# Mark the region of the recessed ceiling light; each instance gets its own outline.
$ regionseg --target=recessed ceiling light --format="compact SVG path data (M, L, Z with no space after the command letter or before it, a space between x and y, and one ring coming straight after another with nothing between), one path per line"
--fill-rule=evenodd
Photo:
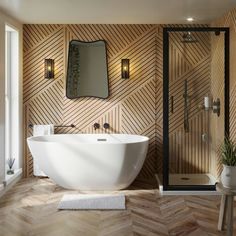
M191 22L195 20L191 17L188 17L187 20L189 22Z

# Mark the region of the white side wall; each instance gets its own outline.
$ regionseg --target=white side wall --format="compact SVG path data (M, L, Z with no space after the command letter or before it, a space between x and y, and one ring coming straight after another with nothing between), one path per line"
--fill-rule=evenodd
M21 126L20 125L19 136L20 143L19 148L20 157L19 155L19 167L22 167L23 163L23 120L22 103L23 105L22 96L22 68L23 68L22 64L23 58L22 43L22 24L17 21L6 15L2 12L0 10L0 184L4 181L5 175L5 119L5 90L4 92L5 86L5 24L7 24L19 30L19 44L20 48L19 57L19 72L20 76L19 87L20 92L19 95L19 105L20 109L19 113L20 115L19 119Z

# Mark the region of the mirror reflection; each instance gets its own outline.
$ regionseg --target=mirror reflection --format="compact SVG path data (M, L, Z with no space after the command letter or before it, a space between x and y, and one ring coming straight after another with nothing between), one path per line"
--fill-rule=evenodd
M100 40L92 42L85 42L76 40L72 40L69 45L68 62L67 70L66 91L66 96L71 99L81 97L89 97L106 98L109 96L108 83L108 72L106 47L106 43L104 40Z

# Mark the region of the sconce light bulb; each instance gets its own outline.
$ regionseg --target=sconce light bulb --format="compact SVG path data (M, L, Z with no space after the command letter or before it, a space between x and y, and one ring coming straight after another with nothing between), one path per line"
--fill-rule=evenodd
M50 79L54 78L54 59L45 59L44 65L45 65L44 69L45 77L46 79Z
M129 72L130 74L129 69L130 71L129 63L129 59L122 59L121 62L121 78L126 79L130 78L129 77Z

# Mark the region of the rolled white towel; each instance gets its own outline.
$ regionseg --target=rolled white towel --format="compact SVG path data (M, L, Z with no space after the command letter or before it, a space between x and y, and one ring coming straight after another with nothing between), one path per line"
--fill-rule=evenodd
M48 135L54 134L54 126L53 124L49 124L47 125L34 125L33 128L33 136L37 136Z
M35 136L50 135L54 134L54 126L53 124L50 124L46 125L34 125L33 128L33 136ZM33 168L34 176L41 176L45 177L47 176L39 167L36 161L35 160L34 158L33 160Z

